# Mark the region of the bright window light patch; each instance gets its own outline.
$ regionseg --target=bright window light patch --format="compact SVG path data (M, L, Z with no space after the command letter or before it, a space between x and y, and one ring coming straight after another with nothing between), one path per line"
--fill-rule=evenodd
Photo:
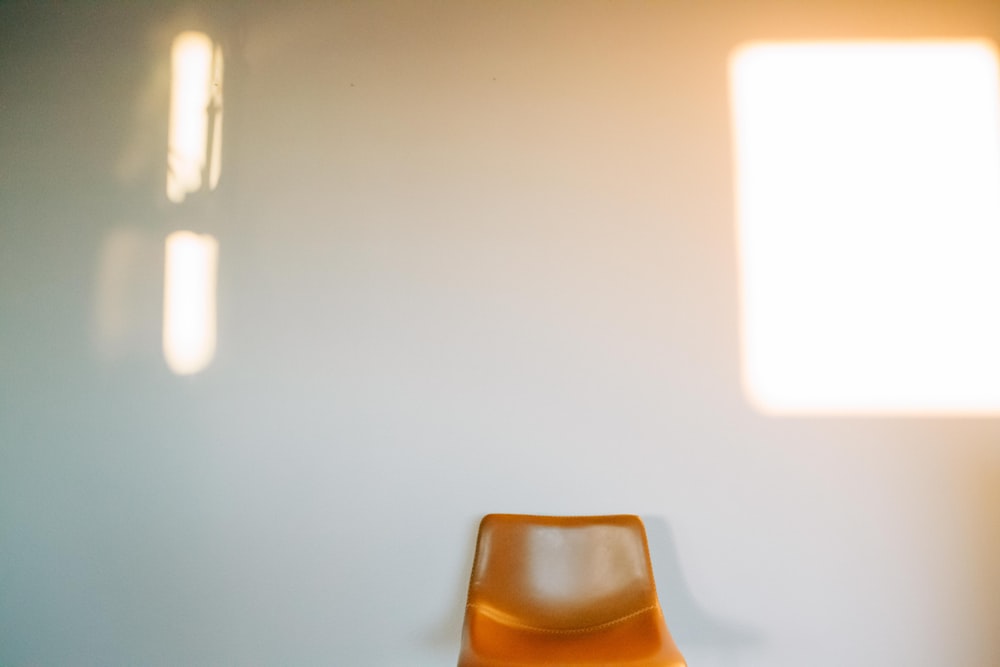
M741 265L743 373L747 394L765 413L1000 414L1000 100L996 49L988 41L951 41L760 43L743 46L731 56L730 77L735 147L738 235Z
M206 368L216 353L216 300L218 241L210 235L179 230L169 235L166 241L164 289L163 348L168 367L177 375L192 375Z
M216 189L221 172L222 98L223 57L221 48L206 35L198 32L183 32L175 38L171 51L171 90L168 141L166 192L169 200L175 203L182 203L189 194Z

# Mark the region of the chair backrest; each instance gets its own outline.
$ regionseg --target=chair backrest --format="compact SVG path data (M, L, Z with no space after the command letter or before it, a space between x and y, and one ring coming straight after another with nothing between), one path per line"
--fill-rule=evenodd
M523 627L564 631L594 627L609 623L658 605L644 528L640 518L630 515L583 517L557 517L493 514L483 518L480 527L468 598L469 604L494 616Z

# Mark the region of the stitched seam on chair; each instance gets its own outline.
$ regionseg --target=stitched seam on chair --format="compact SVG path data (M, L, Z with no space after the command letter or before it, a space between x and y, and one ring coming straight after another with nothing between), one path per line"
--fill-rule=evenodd
M651 605L615 619L600 624L578 628L559 629L555 628L543 628L520 623L506 619L504 614L499 614L487 608L471 602L467 607L474 609L494 620L516 628L547 633L560 634L583 633L603 629L626 621L634 617L658 608L656 604Z

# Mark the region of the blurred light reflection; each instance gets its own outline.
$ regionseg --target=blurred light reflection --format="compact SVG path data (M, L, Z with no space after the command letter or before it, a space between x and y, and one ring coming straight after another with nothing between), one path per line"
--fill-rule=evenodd
M216 295L218 244L215 238L206 234L201 235L188 231L178 231L167 236L166 247L163 330L163 350L168 367L177 375L190 375L202 370L212 361L216 346Z
M181 204L189 194L205 189L211 190L217 186L221 171L222 105L223 58L221 48L215 45L207 35L197 32L183 32L174 39L171 52L171 88L168 139L168 160L166 193L170 201Z
M96 349L101 358L108 361L123 358L135 351L143 350L150 334L154 340L158 334L160 306L157 297L161 288L156 269L162 258L161 240L139 226L123 226L111 228L102 241L95 280L94 332Z
M986 413L1000 411L1000 211L1000 108L996 51L991 43L979 40L913 42L755 43L737 50L731 58L731 91L736 163L738 235L741 255L742 322L744 379L748 395L762 411L774 413Z

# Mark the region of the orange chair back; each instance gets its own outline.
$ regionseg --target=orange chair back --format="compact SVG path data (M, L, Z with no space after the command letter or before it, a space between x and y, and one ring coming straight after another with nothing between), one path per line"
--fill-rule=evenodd
M518 665L629 665L655 667L681 667L685 664L668 633L657 598L643 525L638 517L629 515L593 517L553 517L491 514L482 519L469 589L459 667Z

